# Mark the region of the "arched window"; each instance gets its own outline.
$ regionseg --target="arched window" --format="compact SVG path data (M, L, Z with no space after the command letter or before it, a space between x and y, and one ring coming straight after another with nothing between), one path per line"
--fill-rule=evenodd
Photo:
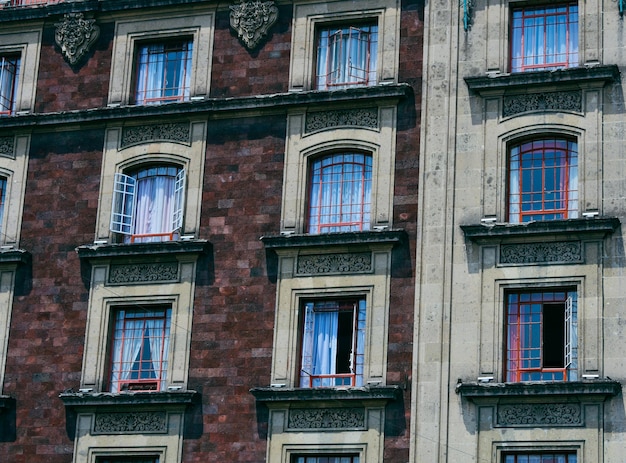
M563 138L537 138L510 145L509 150L508 220L512 223L565 219L578 217L578 157L577 142Z
M185 170L174 166L162 165L156 165L142 168L129 174L116 173L114 186L111 223L111 231L124 235L127 242L153 242L173 240L177 231L182 227L185 180Z
M367 154L355 153L336 153L314 159L310 166L308 221L308 232L312 234L368 230L371 222L372 156Z

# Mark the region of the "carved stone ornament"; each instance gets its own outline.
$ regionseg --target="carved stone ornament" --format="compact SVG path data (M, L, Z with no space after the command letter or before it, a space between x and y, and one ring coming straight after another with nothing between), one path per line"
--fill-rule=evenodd
M552 426L556 425L565 426L579 426L583 424L581 409L580 403L532 403L530 404L502 404L498 406L497 417L497 423L501 426Z
M122 133L121 148L148 142L159 141L167 141L185 144L190 144L190 123L182 122L184 123L172 123L148 125L124 127Z
M549 263L579 263L583 261L582 252L582 245L580 241L575 241L571 242L557 242L531 243L502 245L500 251L500 264L526 264Z
M127 413L123 412L103 413L96 414L94 426L94 433L106 434L113 433L162 433L167 431L166 423L167 417L166 412L151 411L149 412L131 412Z
M503 104L503 117L509 117L517 114L534 111L569 111L582 113L582 95L581 91L567 91L565 92L556 92L536 93L505 96Z
M275 5L275 1L269 1L253 0L249 1L241 0L241 3L230 6L230 25L237 33L239 37L248 49L252 50L259 44L261 40L267 33L269 29L276 21L278 17L278 9Z
M359 253L347 253L327 254L305 255L299 255L297 263L297 274L301 275L343 273L368 273L372 271L372 255L369 251Z
M348 126L372 128L378 128L378 108L361 108L359 109L353 109L330 111L323 111L307 113L305 128L305 132L312 132L337 127L344 127Z
M319 409L315 408L313 409L289 409L288 428L295 429L340 429L365 428L365 408L337 408Z
M129 264L116 264L110 266L109 275L109 284L121 284L144 283L170 281L176 281L178 278L178 262L167 262L165 263Z
M60 48L66 60L72 65L76 64L88 51L98 38L100 30L96 24L94 19L85 19L83 13L67 13L60 22L56 24L55 37L55 41Z
M13 136L9 136L7 137L0 137L0 155L4 156L13 157L14 153L14 145L15 141Z

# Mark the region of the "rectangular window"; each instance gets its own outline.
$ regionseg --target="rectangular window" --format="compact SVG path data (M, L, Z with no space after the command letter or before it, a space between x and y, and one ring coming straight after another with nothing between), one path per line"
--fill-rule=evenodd
M159 456L100 456L96 458L96 463L159 463Z
M2 226L4 214L4 210L6 198L6 191L7 183L6 178L2 177L0 177L0 235L2 232Z
M510 453L508 452L503 455L502 463L577 463L577 456L575 452L518 452Z
M125 236L125 242L154 242L174 240L183 223L183 208L186 170L167 165L142 168L130 174L116 173L115 177L110 230Z
M16 102L16 96L19 77L20 65L20 55L0 55L0 115L9 115L15 112Z
M363 366L366 320L366 299L349 299L331 300L324 299L304 302L303 308L300 387L306 388L319 387L362 386L363 378Z
M512 11L511 40L511 72L517 72L545 70L578 66L578 8L576 3L548 6L517 8Z
M114 325L111 338L110 359L110 392L116 393L127 390L160 391L165 390L167 375L169 342L171 318L171 307L141 307L139 308L120 308L114 312Z
M189 100L191 75L193 41L187 40L173 42L141 44L137 47L135 101L137 105L157 104Z
M548 289L533 291L511 291L506 294L506 382L539 381L577 381L577 295L574 289Z
M574 218L578 216L578 160L577 143L571 140L554 138L544 138L525 141L509 148L509 197L508 220L513 223Z
M358 25L354 26L336 26L319 28L317 32L317 45L316 90L326 90L351 87L375 85L377 80L377 60L378 30L377 25Z
M359 463L360 460L358 455L328 455L320 456L312 455L308 456L293 456L290 463Z
M315 159L310 166L309 206L308 231L313 234L337 232L369 230L371 219L370 215L372 180L372 156L363 154L337 153Z

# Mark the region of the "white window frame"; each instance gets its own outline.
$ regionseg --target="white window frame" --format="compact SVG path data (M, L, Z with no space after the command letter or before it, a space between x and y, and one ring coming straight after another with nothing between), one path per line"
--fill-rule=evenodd
M190 90L190 99L203 99L208 97L209 93L212 57L215 13L214 9L204 8L195 12L193 16L171 11L160 14L147 14L143 16L136 16L133 20L127 21L122 20L117 22L113 47L108 99L108 106L114 106L132 104L135 90L133 86L137 46L139 42L150 41L164 41L174 38L190 37L193 43Z
M6 178L6 188L3 214L0 218L0 245L9 246L16 248L19 246L25 191L26 180L30 147L30 134L18 134L13 137L13 152L9 154L0 154L0 177Z
M315 89L316 49L317 45L316 34L316 29L322 25L329 23L355 24L372 21L378 23L377 83L396 83L398 78L399 49L400 9L400 0L360 0L356 2L348 0L339 0L327 2L295 2L294 7L294 14L292 36L289 88L292 92Z

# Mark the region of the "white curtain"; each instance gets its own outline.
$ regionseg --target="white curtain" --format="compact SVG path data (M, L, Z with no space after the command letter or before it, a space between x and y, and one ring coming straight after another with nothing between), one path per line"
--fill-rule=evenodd
M132 366L140 351L143 340L143 320L129 320L125 318L125 311L120 311L117 316L112 356L113 362L111 380L111 392L120 392L120 382L130 379Z
M336 374L337 340L339 315L338 311L328 311L326 312L316 312L314 319L313 348L313 375L331 375ZM334 380L331 378L318 378L313 381L313 387L328 387L334 385Z
M20 58L14 58L0 57L0 113L8 113L14 111L15 107L15 103L14 92L17 84L19 66Z
M133 235L162 234L171 232L172 217L175 200L174 195L175 177L165 176L150 176L150 177L138 179L137 183L137 187L134 230ZM143 242L162 241L162 237L148 237L139 239Z
M148 100L160 98L163 87L164 71L163 67L164 63L164 44L150 44L141 46L138 51L136 104L146 104Z
M149 340L151 357L152 369L157 379L160 379L161 389L164 388L166 381L167 363L169 344L169 316L164 319L147 320L146 325L146 330L149 330L150 334Z

